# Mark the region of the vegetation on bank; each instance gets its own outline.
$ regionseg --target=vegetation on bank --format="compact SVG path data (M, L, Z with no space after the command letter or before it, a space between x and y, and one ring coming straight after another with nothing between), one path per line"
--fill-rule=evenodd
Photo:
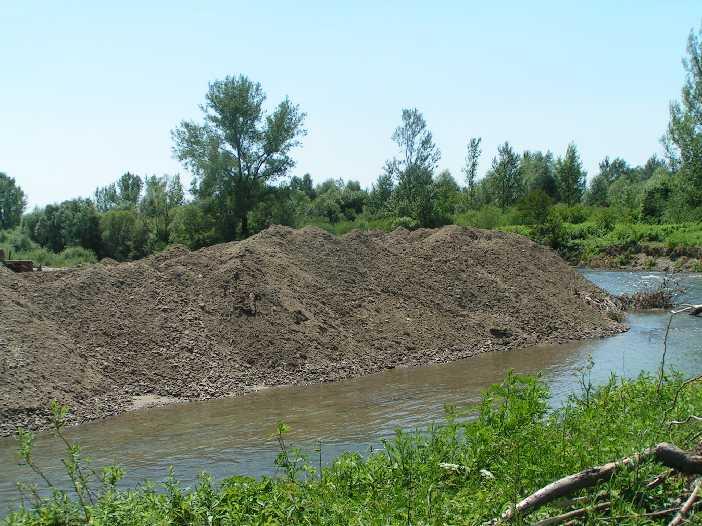
M683 382L677 377L658 379L646 375L634 380L611 379L606 385L594 388L589 380L589 369L582 370L580 378L581 391L558 409L549 410L547 388L539 379L509 374L503 382L487 390L477 406L464 409L446 408L446 422L416 433L397 432L397 436L366 456L347 452L320 470L315 455L310 460L286 441L287 428L281 424L276 435L281 450L276 462L281 474L274 478L233 477L217 482L203 472L195 488L183 487L171 475L162 483L149 483L129 490L115 487L123 472L116 466L99 471L103 483L90 486L79 446L67 443L66 467L77 490L70 492L55 491L53 496L39 500L25 487L28 505L3 519L4 526L71 524L117 525L334 524L482 524L498 516L518 500L560 477L631 455L666 440L688 450L696 447L702 433L702 424L689 416L702 414L702 387L696 382ZM650 459L632 468L623 467L596 488L582 490L568 497L579 500L554 500L528 516L528 524L575 508L591 510L580 519L582 524L666 524L685 498L689 479L680 475L666 476L655 485L648 484L666 470ZM19 433L23 460L33 465L30 433ZM59 405L53 407L59 423L66 413ZM645 514L670 509L665 516L645 518ZM526 517L517 517L512 523L527 523Z
M500 228L522 234L553 247L574 262L588 263L602 256L612 257L614 264L624 264L636 253L692 258L697 266L702 245L702 74L702 45L696 32L689 36L681 101L671 105L669 126L663 139L665 159L654 155L641 166L632 166L620 158L604 158L588 186L576 144L570 144L560 156L550 151L517 151L507 142L500 145L488 169L480 176L481 138L467 138L465 164L459 176L439 168L442 154L422 114L415 107L402 110L400 123L390 137L398 153L384 164L376 181L367 189L357 182L328 179L315 185L310 175L288 177L295 163L292 155L306 134L303 110L286 98L267 112L262 86L244 76L234 76L210 83L200 121L182 121L173 131L173 152L193 176L188 198L178 176L140 176L127 172L112 184L97 189L91 198L78 198L26 212L26 195L11 177L0 174L0 247L55 267L106 257L121 260L137 259L177 242L193 248L244 238L275 223L292 226L316 225L339 234L355 228L435 227L451 223L488 228ZM63 252L70 247L82 247L86 252Z

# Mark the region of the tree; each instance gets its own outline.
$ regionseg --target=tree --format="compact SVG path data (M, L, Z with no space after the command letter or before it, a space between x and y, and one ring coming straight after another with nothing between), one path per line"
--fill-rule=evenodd
M0 229L9 229L13 228L19 224L23 213L27 204L26 197L22 189L16 184L15 180L4 173L0 172Z
M148 227L143 218L135 209L114 209L103 214L100 220L102 235L103 255L122 261L132 259L142 258L148 254L147 246L149 234Z
M141 178L137 175L127 172L119 178L116 184L118 193L119 204L126 208L131 208L136 207L139 202L141 194L144 184Z
M584 193L586 182L586 173L582 168L582 164L575 144L572 143L568 145L564 158L559 158L556 163L555 173L560 197L563 202L572 205L580 202Z
M493 160L491 170L486 177L488 186L493 199L498 206L503 209L512 205L521 198L524 192L524 183L520 165L519 157L514 151L509 143L506 142L498 147L498 155Z
M434 222L433 211L433 173L442 155L437 147L422 115L417 109L402 109L402 122L393 133L392 138L400 150L401 156L386 162L385 172L393 177L397 182L394 195L395 212L401 217L410 217L418 221L421 226L432 226Z
M688 205L699 206L702 202L702 43L700 39L702 29L699 34L690 33L687 46L687 56L683 61L683 66L687 73L685 83L682 89L682 100L670 103L670 120L667 132L663 139L670 164L674 171L679 169L688 186L686 193Z
M141 213L152 222L152 230L156 244L162 246L169 242L170 232L170 226L173 210L184 203L184 192L179 176L169 176L165 175L161 177L153 176L145 178L145 192L140 204Z
M394 189L394 183L392 174L385 172L380 175L372 186L368 199L368 206L370 213L380 215L389 211L392 207L391 201Z
M103 213L116 208L134 208L138 206L144 185L144 181L138 175L126 172L115 182L103 187L99 187L95 190L93 198L96 207L99 212Z
M300 139L306 132L303 127L305 114L300 111L299 107L286 98L269 114L264 113L263 104L266 98L260 84L240 75L211 83L203 106L204 124L184 121L173 131L174 153L194 175L193 194L205 204L214 217L222 240L233 240L239 235L244 238L249 235L248 215L267 184L285 175L295 163L289 153L300 144Z
M481 143L481 137L471 138L468 143L465 161L465 165L463 169L468 190L469 198L472 204L475 196L475 190L479 161L481 153L480 145Z
M302 178L297 176L293 176L290 180L290 184L289 185L291 189L302 192L310 199L314 199L316 195L313 185L311 177L309 173L305 173Z
M455 212L456 206L459 202L460 188L457 182L451 174L449 170L442 170L435 178L433 184L434 188L435 202L434 206L435 214L440 218L442 223L448 223Z
M534 152L526 151L521 155L520 166L527 193L536 191L540 191L546 194L553 200L558 200L558 190L556 180L554 175L555 169L555 165L552 152L548 151L545 154L539 151Z
M27 226L30 230L30 235L34 241L55 252L59 252L69 246L81 246L97 253L101 251L100 219L93 202L89 199L78 198L62 202L57 205L47 205L43 210L34 212Z
M102 213L106 212L116 207L119 202L119 195L115 183L113 183L104 187L99 187L95 190L93 199L97 210Z

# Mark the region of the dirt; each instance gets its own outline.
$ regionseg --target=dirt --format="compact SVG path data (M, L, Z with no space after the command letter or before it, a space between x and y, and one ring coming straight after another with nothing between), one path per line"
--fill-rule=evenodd
M488 351L511 350L538 343L605 336L625 329L604 312L608 296L582 277L555 254L518 235L458 227L386 233L355 231L338 239L317 228L296 229L273 227L244 241L213 246L193 252L178 246L140 261L118 264L111 262L68 271L15 274L0 270L0 434L9 434L19 425L35 429L47 427L47 404L54 398L71 406L73 423L114 415L144 404L230 396L276 385L334 381L390 368L457 360Z

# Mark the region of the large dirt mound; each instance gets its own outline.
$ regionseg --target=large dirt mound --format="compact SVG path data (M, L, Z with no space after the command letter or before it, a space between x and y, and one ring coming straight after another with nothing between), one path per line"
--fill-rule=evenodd
M77 422L129 410L138 397L203 398L236 394L267 385L329 381L378 371L384 368L454 360L490 350L507 349L543 342L602 336L622 329L596 305L607 296L553 254L519 235L452 227L435 230L353 233L338 239L320 230L273 227L243 242L223 244L192 252L180 246L137 262L91 266L75 270L26 274L0 273L0 433L10 433L16 425L44 427L48 402L54 398L71 405Z

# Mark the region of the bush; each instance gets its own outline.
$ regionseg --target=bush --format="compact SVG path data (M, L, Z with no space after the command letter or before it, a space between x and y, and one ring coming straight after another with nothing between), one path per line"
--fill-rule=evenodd
M392 229L403 228L407 228L405 229L411 230L418 229L419 225L418 221L409 217L400 217L392 221Z

